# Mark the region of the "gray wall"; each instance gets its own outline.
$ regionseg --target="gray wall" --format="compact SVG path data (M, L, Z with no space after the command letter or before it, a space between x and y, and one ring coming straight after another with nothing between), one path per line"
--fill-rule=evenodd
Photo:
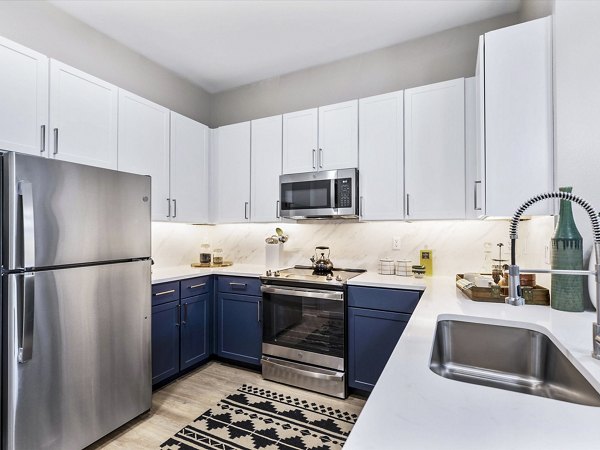
M404 43L319 66L276 77L213 95L211 101L211 125L215 127L228 124L364 97L451 79L474 76L478 41L478 37L485 32L521 22L519 12L445 31Z
M162 105L179 113L209 125L210 95L201 88L178 76L83 23L75 19L49 3L41 1L0 1L0 35L54 58Z
M573 186L573 193L581 196L587 200L598 210L600 206L600 119L600 90L598 83L600 79L600 60L597 55L600 44L600 2L583 0L556 0L554 22L555 78L555 137L557 186ZM576 206L574 210L577 225L584 238L584 244L587 252L591 251L592 235L589 219L582 209Z

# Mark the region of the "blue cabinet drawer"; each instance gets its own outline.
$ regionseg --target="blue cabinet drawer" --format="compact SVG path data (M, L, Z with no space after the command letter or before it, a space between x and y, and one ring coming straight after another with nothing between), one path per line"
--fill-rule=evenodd
M240 294L256 296L262 296L260 289L261 283L258 278L239 277L223 276L219 276L218 281L218 288L219 292L226 293Z
M179 300L180 294L180 290L179 281L157 284L152 286L152 306L155 306L170 302L171 301Z
M204 276L195 278L181 280L180 284L181 290L181 295L180 293L181 299L210 292L210 283L211 281L209 276Z
M348 306L362 308L411 314L416 307L421 295L420 291L393 289L349 286L348 291Z

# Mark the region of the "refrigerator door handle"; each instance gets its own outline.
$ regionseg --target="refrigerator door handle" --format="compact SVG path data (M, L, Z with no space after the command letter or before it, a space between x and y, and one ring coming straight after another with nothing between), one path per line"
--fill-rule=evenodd
M23 249L22 260L23 268L27 269L35 267L35 230L34 211L32 185L31 182L25 181L18 181L18 195L21 196L22 202L22 215L23 219L22 223L23 229L22 228Z
M35 277L34 273L28 273L19 276L22 278L22 285L19 291L20 300L18 310L18 324L19 328L18 339L18 363L24 363L32 359L34 323L35 287Z

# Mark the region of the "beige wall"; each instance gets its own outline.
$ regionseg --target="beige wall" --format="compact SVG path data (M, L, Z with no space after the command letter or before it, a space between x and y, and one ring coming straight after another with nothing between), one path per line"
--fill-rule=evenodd
M456 78L473 76L475 71L478 37L485 32L521 22L520 15L516 13L448 30L415 40L323 65L276 77L213 95L211 106L211 123L213 127L344 101Z
M177 112L206 124L209 123L210 96L207 92L129 49L121 44L68 15L45 1L0 1L0 35L54 58L162 105Z

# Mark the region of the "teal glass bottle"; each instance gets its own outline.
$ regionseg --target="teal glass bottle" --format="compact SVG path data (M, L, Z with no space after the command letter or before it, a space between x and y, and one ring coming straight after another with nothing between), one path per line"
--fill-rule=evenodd
M558 221L551 241L552 249L552 259L551 263L552 269L583 270L583 241L582 236L578 230L573 217L571 201L561 199ZM553 274L551 278L551 307L558 310L576 312L584 311L584 301L583 290L586 279L582 276L564 275L557 275ZM572 187L561 187L560 192L572 192Z

